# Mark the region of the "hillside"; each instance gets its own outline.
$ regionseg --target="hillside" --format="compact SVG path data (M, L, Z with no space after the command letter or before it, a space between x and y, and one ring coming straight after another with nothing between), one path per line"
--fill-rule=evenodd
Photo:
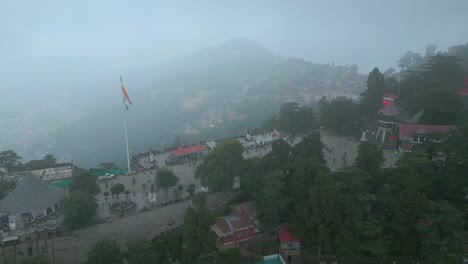
M161 148L179 143L184 144L199 140L225 137L242 133L248 128L253 128L277 111L281 104L288 101L294 101L304 104L312 104L324 96L332 96L343 95L356 98L365 88L366 76L357 73L357 65L341 66L316 64L297 58L282 58L254 42L246 39L234 39L226 42L219 46L204 49L189 56L175 61L168 65L143 87L138 87L138 94L133 87L127 87L135 105L128 114L129 142L132 153L145 150L150 147ZM108 161L123 163L125 156L121 104L115 107L89 115L60 129L51 136L57 155L71 158L81 166L96 166L99 162Z

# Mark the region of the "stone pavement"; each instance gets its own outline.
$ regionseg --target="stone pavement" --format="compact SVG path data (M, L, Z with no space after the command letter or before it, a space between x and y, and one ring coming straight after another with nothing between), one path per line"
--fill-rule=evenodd
M353 166L355 160L358 154L358 148L361 141L356 141L350 138L342 137L337 136L327 132L321 131L321 140L325 146L325 149L323 149L324 157L327 162L328 167L333 171L337 171L337 170L346 166ZM383 168L394 167L398 156L394 154L393 150L383 150L384 162ZM344 157L346 153L346 157L343 161L343 155Z

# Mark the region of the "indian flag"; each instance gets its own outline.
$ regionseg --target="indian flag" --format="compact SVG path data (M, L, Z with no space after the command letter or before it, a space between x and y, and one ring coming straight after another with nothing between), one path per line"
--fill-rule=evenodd
M123 102L128 112L129 110L129 108L132 104L132 102L129 97L127 91L126 93L125 86L124 88L122 81L122 77L121 80L121 85L123 97Z

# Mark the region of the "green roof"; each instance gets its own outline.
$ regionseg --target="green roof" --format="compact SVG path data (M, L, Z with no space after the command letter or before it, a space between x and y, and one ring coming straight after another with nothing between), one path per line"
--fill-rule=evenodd
M66 180L58 182L51 183L51 185L52 185L63 188L69 187L69 184L70 186L72 180L71 179L67 179L69 180Z

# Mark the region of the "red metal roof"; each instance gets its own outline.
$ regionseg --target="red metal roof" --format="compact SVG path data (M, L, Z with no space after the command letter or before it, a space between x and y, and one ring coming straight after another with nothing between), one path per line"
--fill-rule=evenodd
M193 146L182 148L177 149L172 151L173 154L177 156L190 154L193 153L201 152L206 150L206 147L203 145L195 145Z
M222 218L217 218L216 221L216 225L224 235L225 234L232 232L231 231L227 223L226 224L226 220Z
M253 220L246 218L234 216L227 216L225 217L220 217L216 219L216 224L219 229L224 235L232 232L236 230L243 229L254 226Z
M418 133L432 133L437 132L446 133L452 130L458 130L455 126L435 125L412 124L399 124L399 136L408 138L412 136L413 134Z
M468 96L468 88L461 88L457 90L457 94L463 96Z
M245 202L247 203L236 204L231 206L232 215L216 218L216 224L222 233L225 234L229 233L235 230L242 229L254 226L254 215L255 213L252 206L251 202Z
M252 218L255 216L255 212L254 210L251 202L246 202L244 203L237 204L230 206L230 208L234 215L245 218Z
M301 240L292 234L287 226L283 226L280 230L278 234L278 235L280 242L280 243L295 242L300 242Z

